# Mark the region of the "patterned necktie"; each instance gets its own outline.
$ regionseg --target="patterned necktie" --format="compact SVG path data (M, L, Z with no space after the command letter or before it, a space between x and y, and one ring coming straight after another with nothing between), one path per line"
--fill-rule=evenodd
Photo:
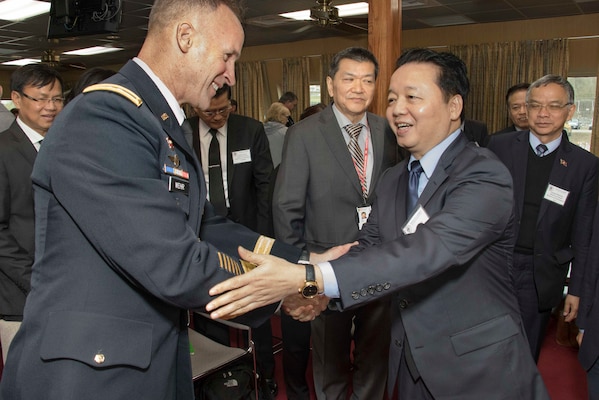
M363 126L360 122L356 124L347 124L344 128L350 136L350 140L348 146L351 155L354 163L355 168L359 178L362 190L363 196L365 197L367 196L367 192L364 163L364 155L360 147L358 142L358 138L361 132Z
M542 157L544 156L545 152L547 152L548 149L546 145L542 144L538 144L540 145L536 146L536 152L537 156Z
M210 129L209 132L212 136L209 148L208 157L208 166L209 172L208 176L209 180L209 193L210 201L214 207L216 213L222 216L226 216L228 212L226 206L222 174L222 170L220 154L220 148L217 136L218 131L214 129Z
M410 167L409 179L408 188L408 198L406 210L408 215L412 212L418 200L418 189L420 176L423 171L422 167L419 160L415 160L411 162Z

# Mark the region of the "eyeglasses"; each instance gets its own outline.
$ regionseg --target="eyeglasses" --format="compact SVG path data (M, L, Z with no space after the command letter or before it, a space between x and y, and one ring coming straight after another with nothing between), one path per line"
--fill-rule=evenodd
M203 115L210 118L214 117L216 115L220 115L228 113L232 108L233 107L229 105L229 106L217 110L211 111L201 111Z
M61 97L57 97L38 99L30 96L25 93L21 92L20 94L39 105L43 106L45 105L49 105L51 102L53 105L62 106L64 103L65 99Z
M559 112L566 107L573 105L573 103L567 103L563 105L557 104L551 104L545 105L538 103L527 103L526 105L528 110L531 111L537 112L541 111L542 108L546 108L546 110L550 113L555 113Z

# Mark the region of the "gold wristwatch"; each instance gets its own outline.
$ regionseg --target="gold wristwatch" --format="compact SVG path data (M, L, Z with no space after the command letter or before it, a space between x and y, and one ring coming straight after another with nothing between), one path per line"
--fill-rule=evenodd
M315 297L318 293L318 285L316 281L314 265L310 264L304 264L306 269L306 277L305 281L304 286L298 289L298 292L305 298L310 299Z

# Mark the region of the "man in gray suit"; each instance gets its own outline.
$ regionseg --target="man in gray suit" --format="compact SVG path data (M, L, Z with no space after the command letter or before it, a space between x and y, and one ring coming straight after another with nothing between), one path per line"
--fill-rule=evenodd
M276 238L307 251L320 253L332 247L355 240L370 211L375 187L382 172L397 163L397 144L383 118L366 112L374 96L375 83L378 72L378 62L372 53L362 48L349 48L340 52L333 58L327 80L329 94L335 102L321 112L291 126L286 135L282 159L274 191L273 214ZM347 312L327 311L312 322L312 341L315 390L319 399L331 399L344 398L352 382L351 344L352 340L352 321L355 326L353 338L355 345L353 364L353 390L358 399L382 399L384 392L384 381L388 343L389 304L386 298ZM351 126L356 126L358 161L352 154Z
M316 300L318 291L338 299L343 310L392 295L392 321L389 372L389 392L396 388L400 399L549 399L548 394L529 351L510 276L514 239L511 227L513 220L512 181L508 170L490 151L468 141L460 129L460 117L469 88L465 64L452 53L437 53L429 49L413 49L403 54L391 79L388 97L387 120L396 134L398 143L410 152L410 159L385 172L377 187L377 196L369 219L358 238L359 244L340 260L318 264L313 276L311 266L289 265L274 258L258 256L242 251L242 256L261 265L243 279L230 280L211 289L212 296L237 287L207 305L208 310L223 309L213 313L213 318L234 315L252 301L259 304L297 293L299 286L310 286L301 293ZM316 310L305 306L295 317L310 319ZM258 290L262 279L269 281L272 289Z

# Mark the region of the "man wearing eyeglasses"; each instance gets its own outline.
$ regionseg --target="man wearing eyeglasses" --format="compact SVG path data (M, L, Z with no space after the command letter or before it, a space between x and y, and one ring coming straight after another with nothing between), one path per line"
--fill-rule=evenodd
M0 339L4 361L11 342L19 327L23 318L23 310L26 297L30 289L30 278L34 255L34 216L31 177L33 165L42 141L57 115L63 108L62 78L57 71L44 64L30 64L17 69L11 76L11 100L20 109L18 117L6 131L0 133Z
M514 255L514 267L513 276L523 322L534 359L538 361L541 345L550 317L551 309L560 303L568 270L571 264L571 273L563 313L566 322L572 322L577 316L585 263L589 249L593 217L597 203L599 159L587 151L571 143L562 131L565 122L573 117L576 109L573 88L565 78L555 75L546 75L530 85L526 95L526 105L529 130L492 136L488 147L503 161L510 171L514 182L516 243Z
M264 235L272 236L269 188L273 167L268 140L262 123L252 118L232 113L231 101L231 89L227 84L217 91L208 108L203 110L196 109L198 116L188 119L193 131L187 138L201 162L208 191L208 198L219 214ZM256 345L258 366L260 373L274 396L277 389L274 379L274 359L272 351L272 332L270 320L253 330L253 337ZM198 319L196 328L202 327L203 332L222 343L229 344L228 334L219 323L208 326L204 319Z

